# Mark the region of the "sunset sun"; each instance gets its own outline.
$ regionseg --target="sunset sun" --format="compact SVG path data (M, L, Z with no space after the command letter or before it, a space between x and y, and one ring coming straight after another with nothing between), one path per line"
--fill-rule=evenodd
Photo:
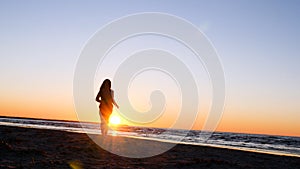
M113 115L112 115L109 120L109 124L115 125L119 125L121 122L121 120L119 116Z

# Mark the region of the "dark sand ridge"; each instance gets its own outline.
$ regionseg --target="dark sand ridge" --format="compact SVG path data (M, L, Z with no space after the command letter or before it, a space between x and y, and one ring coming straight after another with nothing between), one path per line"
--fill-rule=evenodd
M300 167L300 157L292 157L249 152L201 146L183 145L177 145L170 150L162 154L153 157L145 158L127 158L116 155L102 149L96 144L85 134L51 130L24 128L4 126L0 126L0 168L70 168L74 167L81 168L221 168L288 168L295 169ZM117 152L121 152L125 151L135 153L136 149L131 145L141 146L145 147L144 152L159 150L171 144L145 140L135 139L117 136L115 137L109 136L104 139L101 135L95 135L96 139L103 142L106 146L114 148Z

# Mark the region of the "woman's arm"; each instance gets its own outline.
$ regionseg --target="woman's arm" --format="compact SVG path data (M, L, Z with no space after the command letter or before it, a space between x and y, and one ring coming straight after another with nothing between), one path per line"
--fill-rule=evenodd
M100 96L100 91L99 91L96 97L96 101L100 103L100 98L99 100Z
M114 97L114 92L115 91L111 90L112 101L115 106L119 109L119 105L115 102Z

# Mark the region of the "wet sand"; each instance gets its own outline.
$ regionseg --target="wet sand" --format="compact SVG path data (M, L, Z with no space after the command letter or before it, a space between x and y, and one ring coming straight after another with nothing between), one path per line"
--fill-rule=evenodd
M0 126L0 168L214 168L221 169L226 168L255 169L264 168L293 169L300 168L300 157L292 157L249 152L220 148L186 145L177 145L165 153L153 157L145 158L127 158L116 155L102 149L96 144L85 134L51 130L47 130L4 126ZM125 149L134 152L134 148L130 147L126 147L126 143L133 142L138 146L144 146L150 149L159 149L162 145L170 143L162 143L153 141L119 137L108 136L105 140L113 140L118 149ZM99 139L105 141L101 135L94 135ZM151 144L156 146L147 146Z

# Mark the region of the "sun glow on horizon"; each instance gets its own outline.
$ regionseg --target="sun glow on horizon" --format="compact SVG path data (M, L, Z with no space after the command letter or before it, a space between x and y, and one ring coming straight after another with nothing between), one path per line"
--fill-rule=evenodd
M112 115L109 120L109 124L113 125L117 125L121 124L121 120L119 116L113 115Z

